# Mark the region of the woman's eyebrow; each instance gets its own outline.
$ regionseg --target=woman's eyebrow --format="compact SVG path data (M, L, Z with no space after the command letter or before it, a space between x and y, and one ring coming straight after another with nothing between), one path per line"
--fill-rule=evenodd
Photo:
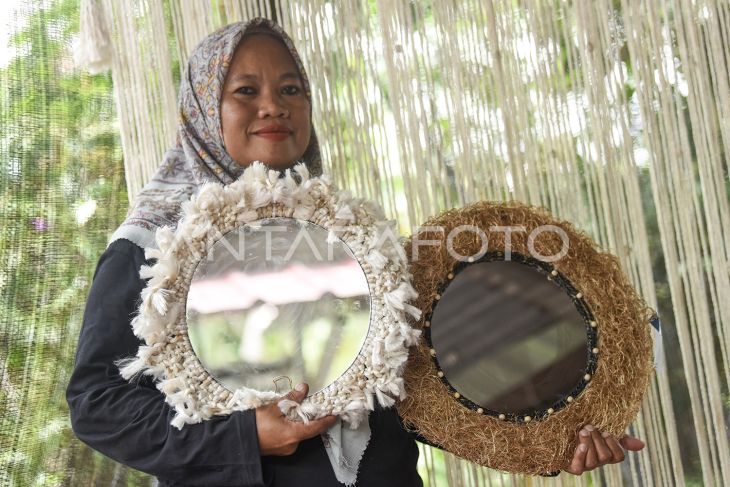
M280 80L290 79L294 79L299 80L300 78L299 74L298 73L288 72L289 73L285 73L280 76Z
M234 82L247 80L248 81L254 81L258 79L258 76L254 74L237 74L233 79ZM298 73L292 72L288 72L283 74L278 78L281 80L290 79L294 79L299 80L300 78Z

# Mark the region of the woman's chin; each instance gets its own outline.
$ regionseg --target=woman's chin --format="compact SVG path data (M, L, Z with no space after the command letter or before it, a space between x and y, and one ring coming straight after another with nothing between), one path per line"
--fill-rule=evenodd
M241 164L246 168L254 162L260 162L269 168L274 170L283 171L287 169L292 168L300 159L295 158L293 159L278 159L268 160L264 158L256 159L245 164Z

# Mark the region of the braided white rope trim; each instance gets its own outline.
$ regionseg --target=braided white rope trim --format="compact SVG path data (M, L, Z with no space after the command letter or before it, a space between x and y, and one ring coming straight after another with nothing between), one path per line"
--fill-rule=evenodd
M377 403L387 408L406 395L401 375L408 356L408 348L417 342L421 331L409 326L407 315L419 319L420 311L407 302L418 296L410 282L407 259L397 240L394 222L385 220L381 210L374 203L353 197L346 191L338 191L326 176L312 179L303 163L293 168L299 183L288 169L283 176L257 162L246 168L240 179L226 186L207 182L198 194L182 205L182 217L176 229L161 227L155 235L156 247L145 249L145 257L158 259L153 266L141 266L140 277L149 280L141 295L142 299L138 314L131 322L135 335L145 341L136 356L117 361L122 376L129 381L140 373L153 376L168 402L178 412L171 423L178 428L233 411L250 409L282 399L281 394L244 388L231 391L219 384L202 365L192 349L187 333L185 304L191 280L197 264L215 242L228 232L247 223L270 217L290 217L311 222L327 229L331 238L338 238L348 245L365 273L371 294L371 321L368 334L358 355L348 370L337 380L300 403L283 399L279 407L289 418L306 421L332 414L339 416L355 429Z

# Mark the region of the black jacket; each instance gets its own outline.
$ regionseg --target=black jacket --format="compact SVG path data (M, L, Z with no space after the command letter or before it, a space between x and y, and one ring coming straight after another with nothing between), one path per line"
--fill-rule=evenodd
M132 332L130 321L139 304L140 294L146 283L138 275L139 267L146 262L143 250L132 242L122 239L112 243L100 258L87 302L76 354L75 367L66 391L73 430L81 441L114 460L157 477L161 486L342 486L335 477L320 437L301 442L295 454L285 457L260 457L254 411L237 411L228 416L217 416L201 423L186 425L180 431L169 423L175 414L148 376L133 385L122 378L113 360L135 355L141 342ZM398 487L422 486L422 482L416 471L418 452L414 436L404 431L395 410L375 410L370 416L372 436L359 467L357 486Z

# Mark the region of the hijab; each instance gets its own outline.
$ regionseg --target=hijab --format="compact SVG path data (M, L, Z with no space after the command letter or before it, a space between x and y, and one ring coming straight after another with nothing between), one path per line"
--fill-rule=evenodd
M179 95L178 131L175 145L165 153L162 162L150 180L138 194L124 221L111 237L109 243L121 238L129 240L143 248L156 246L154 236L157 228L164 226L175 227L179 218L182 203L189 199L205 182L211 181L228 184L236 180L244 170L227 152L224 144L221 125L220 106L224 82L235 51L245 35L254 33L271 35L281 41L291 54L300 76L305 94L311 105L311 92L307 75L300 58L288 34L278 24L268 19L256 18L246 22L240 22L227 25L204 38L191 54L180 86ZM304 162L312 176L321 176L320 147L313 127L310 140L301 160L291 163Z

